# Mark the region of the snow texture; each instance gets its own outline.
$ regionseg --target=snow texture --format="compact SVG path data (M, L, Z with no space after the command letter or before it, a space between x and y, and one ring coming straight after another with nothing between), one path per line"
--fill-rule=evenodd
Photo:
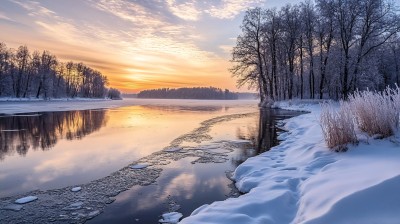
M38 199L38 197L34 196L25 196L27 197L20 198L16 200L15 199L15 203L19 204L23 204L28 203L34 201Z
M317 101L306 104L288 102L280 103L279 107L287 109L307 111L311 113L288 119L283 127L287 132L280 136L281 144L258 156L250 158L238 167L233 174L238 189L245 194L237 198L232 198L199 207L188 217L182 220L181 224L194 224L198 223L217 224L239 223L243 224L266 223L276 224L287 223L317 224L322 223L358 223L363 224L382 223L391 224L399 223L400 217L400 195L397 190L400 185L400 135L384 139L367 139L356 146L351 144L347 152L338 153L329 150L324 141L322 131L319 123L320 107Z
M160 223L167 223L171 224L178 223L180 218L182 218L183 215L180 213L176 212L172 212L170 213L166 213L162 215L162 219L159 220Z

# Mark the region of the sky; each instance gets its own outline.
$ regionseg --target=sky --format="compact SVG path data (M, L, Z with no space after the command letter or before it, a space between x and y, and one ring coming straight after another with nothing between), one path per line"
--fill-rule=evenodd
M59 60L81 62L101 72L108 77L110 86L117 88L126 93L133 93L146 89L166 87L173 88L181 87L212 86L238 91L236 85L236 81L228 70L232 65L230 61L232 48L235 44L236 38L240 33L240 26L245 10L251 7L280 7L288 3L298 3L300 0L205 0L199 1L189 0L41 0L1 0L0 9L0 42L4 42L9 47L16 48L21 45L26 45L31 50L48 50L57 56ZM246 87L239 91L247 91Z

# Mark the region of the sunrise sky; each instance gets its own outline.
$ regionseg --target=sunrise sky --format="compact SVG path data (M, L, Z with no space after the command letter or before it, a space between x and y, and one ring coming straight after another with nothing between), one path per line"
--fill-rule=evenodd
M240 32L240 26L243 16L243 12L249 7L261 6L266 7L280 7L287 3L298 3L298 0L207 0L200 1L164 0L44 0L37 1L24 0L1 0L0 9L0 41L5 43L9 47L15 48L21 45L27 45L30 50L48 50L57 56L62 61L72 60L78 62L83 62L108 76L111 87L115 87L125 92L133 93L144 89L164 87L205 86L212 86L231 89L236 91L235 80L228 71L230 65L230 52ZM247 91L245 87L240 91Z

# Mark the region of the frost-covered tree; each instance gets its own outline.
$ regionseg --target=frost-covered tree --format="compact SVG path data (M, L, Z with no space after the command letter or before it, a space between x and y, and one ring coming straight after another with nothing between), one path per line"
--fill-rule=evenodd
M387 0L316 0L315 4L311 1L306 1L297 5L288 5L278 9L254 9L247 11L242 24L242 32L239 36L232 55L234 65L231 71L238 79L238 84L242 85L246 83L257 87L262 99L285 99L295 97L323 98L328 96L336 99L345 98L357 89L382 89L387 85L394 86L395 82L399 83L400 69L398 40L397 35L400 30L399 15L392 2Z

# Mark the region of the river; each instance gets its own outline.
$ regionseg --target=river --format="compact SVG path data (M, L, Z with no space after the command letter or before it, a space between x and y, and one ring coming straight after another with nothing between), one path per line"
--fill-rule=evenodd
M259 110L256 104L250 105L223 101L219 104L203 102L190 104L185 101L180 104L174 100L174 104L125 106L120 108L73 111L43 112L0 116L0 221L11 222L18 220L24 222L66 222L79 223L90 219L89 223L156 223L163 212L177 211L186 216L199 206L239 195L229 177L230 173L244 160L267 150L278 143L276 137L280 130L276 124L281 120L299 114L295 112L280 110ZM6 209L15 199L27 195L37 195L39 200L24 205L23 209L18 211ZM143 169L131 169L136 163L149 165ZM83 189L78 192L70 192L75 185Z

